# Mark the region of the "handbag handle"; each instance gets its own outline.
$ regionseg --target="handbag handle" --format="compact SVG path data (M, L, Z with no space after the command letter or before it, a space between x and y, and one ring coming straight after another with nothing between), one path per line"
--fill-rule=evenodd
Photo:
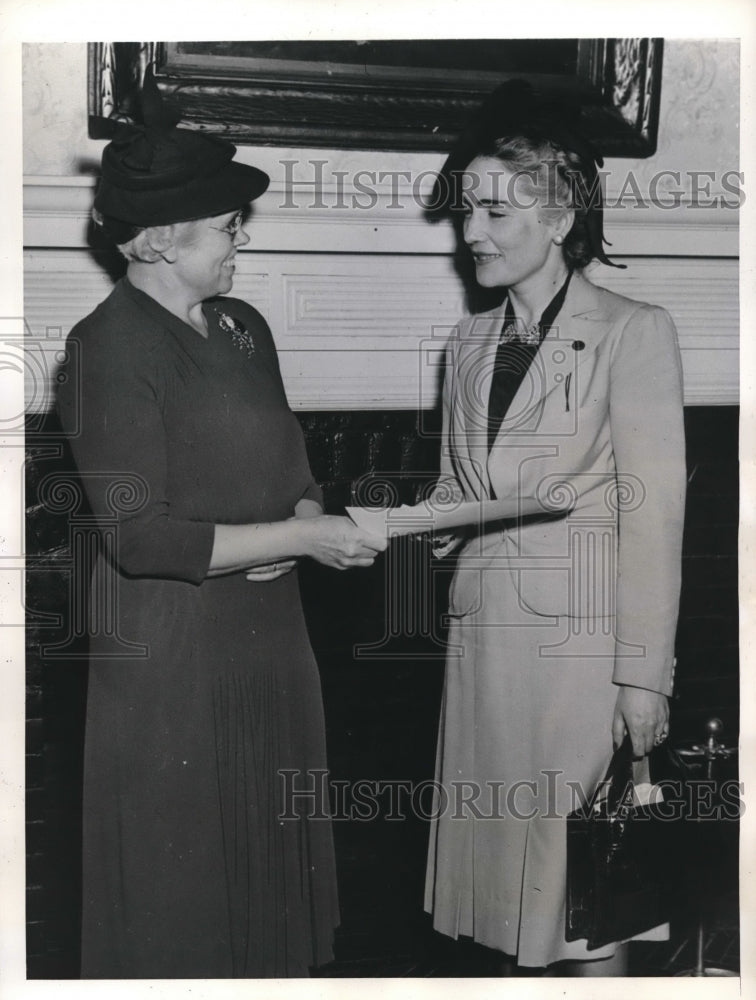
M606 801L607 805L607 813L609 817L615 816L631 795L634 783L633 770L633 756L632 745L629 735L626 735L621 745L615 749L607 769L603 782L607 789Z
M621 745L614 751L601 786L606 788L606 800L607 814L609 818L615 817L631 803L633 787L640 782L647 781L653 783L661 777L671 768L675 775L688 780L696 770L688 765L676 750L668 744L655 748L649 756L642 759L646 764L645 775L639 777L636 772L637 762L634 757L630 738L627 734Z

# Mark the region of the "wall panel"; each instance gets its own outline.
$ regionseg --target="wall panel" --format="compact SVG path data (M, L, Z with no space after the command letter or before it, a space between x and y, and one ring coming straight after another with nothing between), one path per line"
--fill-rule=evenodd
M273 330L291 403L297 409L407 409L432 407L437 399L439 362L453 323L465 313L465 293L449 255L239 252L234 294L251 302L266 316ZM732 404L738 401L738 263L732 259L618 257L628 269L595 268L594 281L625 295L662 305L670 311L678 327L684 367L686 404ZM72 325L96 306L113 286L104 258L82 248L63 249L40 248L25 253L28 398L32 409L48 407L59 352ZM47 373L46 387L40 387L39 370Z

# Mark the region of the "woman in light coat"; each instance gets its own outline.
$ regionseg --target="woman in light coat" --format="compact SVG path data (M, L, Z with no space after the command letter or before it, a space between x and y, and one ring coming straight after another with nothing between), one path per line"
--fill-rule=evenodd
M609 292L591 283L582 272L594 258L610 264L604 254L596 157L562 113L537 102L524 88L510 85L449 159L442 176L449 206L462 214L462 234L481 287L507 289L502 307L461 322L450 342L444 396L441 493L468 501L511 500L514 517L436 543L440 555L462 544L450 594L450 636L437 756L439 788L428 859L425 903L437 930L454 937L465 935L502 952L521 967L568 969L574 974L619 975L624 970L625 950L614 945L588 952L585 941L565 940L566 872L565 817L602 779L613 749L628 733L638 758L667 737L679 593L685 481L681 366L674 325L665 310Z

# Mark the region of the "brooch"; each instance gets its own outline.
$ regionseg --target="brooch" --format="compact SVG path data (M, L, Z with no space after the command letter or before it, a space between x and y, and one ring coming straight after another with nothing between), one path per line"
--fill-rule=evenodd
M539 345L541 338L540 328L538 323L533 324L528 328L510 321L505 327L500 337L499 344L506 344L516 341L522 344L529 345Z
M225 313L218 309L215 309L221 329L225 332L229 334L232 342L238 349L245 353L248 358L251 358L255 351L253 338L242 323L233 317Z

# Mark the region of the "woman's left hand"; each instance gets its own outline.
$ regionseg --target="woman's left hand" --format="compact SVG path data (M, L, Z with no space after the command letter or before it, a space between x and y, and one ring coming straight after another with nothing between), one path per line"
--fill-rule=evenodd
M245 572L247 580L253 582L268 582L276 579L290 572L297 564L297 560L283 560L270 564L266 564L254 567Z
M456 550L463 541L462 533L448 532L446 533L432 534L430 539L431 549L434 558L439 559L443 558Z
M654 747L666 739L668 734L669 709L667 697L661 693L641 688L621 685L615 706L612 728L613 743L619 747L624 739L626 733L629 733L635 758L645 757Z

